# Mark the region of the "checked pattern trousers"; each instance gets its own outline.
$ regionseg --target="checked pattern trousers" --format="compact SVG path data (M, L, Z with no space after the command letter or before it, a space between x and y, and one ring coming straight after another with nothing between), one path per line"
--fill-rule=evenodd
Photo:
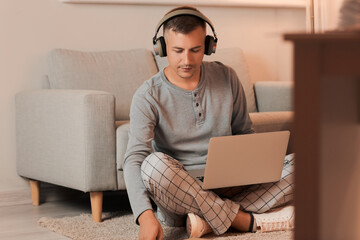
M294 176L295 154L290 154L285 157L284 165L281 178L279 182L226 188L211 190L203 190L193 177L189 174L181 163L170 156L160 152L156 152L149 155L142 164L141 169L141 176L150 196L158 207L158 217L161 222L170 226L184 226L187 214L192 212L204 218L209 224L215 233L219 235L227 231L239 210L257 213L263 213L269 210L286 204L292 202L294 191Z

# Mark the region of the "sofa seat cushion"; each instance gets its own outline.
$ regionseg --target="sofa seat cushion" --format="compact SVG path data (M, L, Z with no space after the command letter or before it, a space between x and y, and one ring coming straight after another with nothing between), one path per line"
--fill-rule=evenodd
M278 131L289 130L291 134L287 151L288 154L293 153L294 153L293 144L293 133L291 132L293 125L294 116L294 112L292 111L283 111L279 112L266 112L250 113L250 117L253 123L253 127L256 133L267 132Z
M116 100L115 113L116 120L128 120L132 97L138 87L146 80L158 72L153 55L149 50L140 49L124 51L92 52L85 52L61 49L56 49L51 51L48 57L48 75L51 89L80 89L105 91L114 95Z
M249 114L251 119L253 123L253 127L256 132L269 132L273 131L290 130L292 126L293 122L294 113L291 111L282 111L280 112L265 112L251 113Z
M126 152L128 142L129 138L129 133L130 125L129 121L117 121L116 124L117 128L116 133L116 166L118 170L123 170L124 157Z
M217 49L216 53L209 56L205 55L203 61L218 61L234 69L237 74L240 81L244 89L247 101L248 112L256 112L257 110L255 100L254 88L252 83L250 77L247 64L243 53L241 49L237 48L224 48L222 49ZM162 57L156 56L155 58L157 66L158 66L159 70L164 68L169 65L166 57Z

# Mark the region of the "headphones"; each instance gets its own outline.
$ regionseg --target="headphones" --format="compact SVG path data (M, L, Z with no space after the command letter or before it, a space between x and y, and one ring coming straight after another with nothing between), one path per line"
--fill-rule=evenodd
M156 28L155 36L153 38L153 43L155 54L161 56L159 57L163 57L167 56L166 47L166 45L164 37L162 36L158 38L157 37L158 32L162 25L168 20L175 17L183 15L188 15L197 17L205 21L211 28L214 36L211 36L207 35L205 39L205 47L204 54L209 55L210 55L216 51L216 47L218 39L217 39L215 31L213 26L211 22L206 16L199 12L195 10L189 9L180 9L172 12L166 15L161 19Z

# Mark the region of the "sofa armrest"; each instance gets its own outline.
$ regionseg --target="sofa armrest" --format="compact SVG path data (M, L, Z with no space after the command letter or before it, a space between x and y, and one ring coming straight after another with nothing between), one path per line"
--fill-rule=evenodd
M251 113L249 114L252 121L254 130L258 133L263 132L269 132L276 131L289 130L290 132L290 138L288 147L287 152L289 154L294 152L293 145L293 135L292 128L294 117L294 113L291 111L282 111L280 112L263 112Z
M115 101L114 96L106 92L86 90L35 90L18 93L15 98L16 106L17 167L18 174L24 177L88 192L93 191L116 190L115 130Z
M265 81L263 82L255 82L254 87L256 98L257 106L259 112L265 112L286 111L293 111L293 82L289 81L284 82L284 81Z

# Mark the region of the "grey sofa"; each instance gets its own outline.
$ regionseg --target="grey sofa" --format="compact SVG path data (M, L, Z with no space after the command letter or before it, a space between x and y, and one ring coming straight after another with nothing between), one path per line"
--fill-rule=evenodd
M101 221L102 205L102 192L127 189L124 183L122 167L128 139L129 121L129 112L132 96L138 87L146 80L167 65L167 58L154 58L151 51L143 49L123 51L95 52L84 52L61 49L57 49L48 54L48 72L44 80L45 89L20 92L16 96L17 162L17 170L19 175L29 179L33 197L33 205L39 205L39 182L45 182L86 192L90 192L93 217L94 221ZM248 108L256 131L261 132L283 130L289 130L293 119L292 106L292 82L257 82L253 84L250 80L244 56L241 50L237 48L218 49L217 53L204 58L205 61L217 60L232 67L236 71L245 90ZM287 152L291 152L291 142Z

